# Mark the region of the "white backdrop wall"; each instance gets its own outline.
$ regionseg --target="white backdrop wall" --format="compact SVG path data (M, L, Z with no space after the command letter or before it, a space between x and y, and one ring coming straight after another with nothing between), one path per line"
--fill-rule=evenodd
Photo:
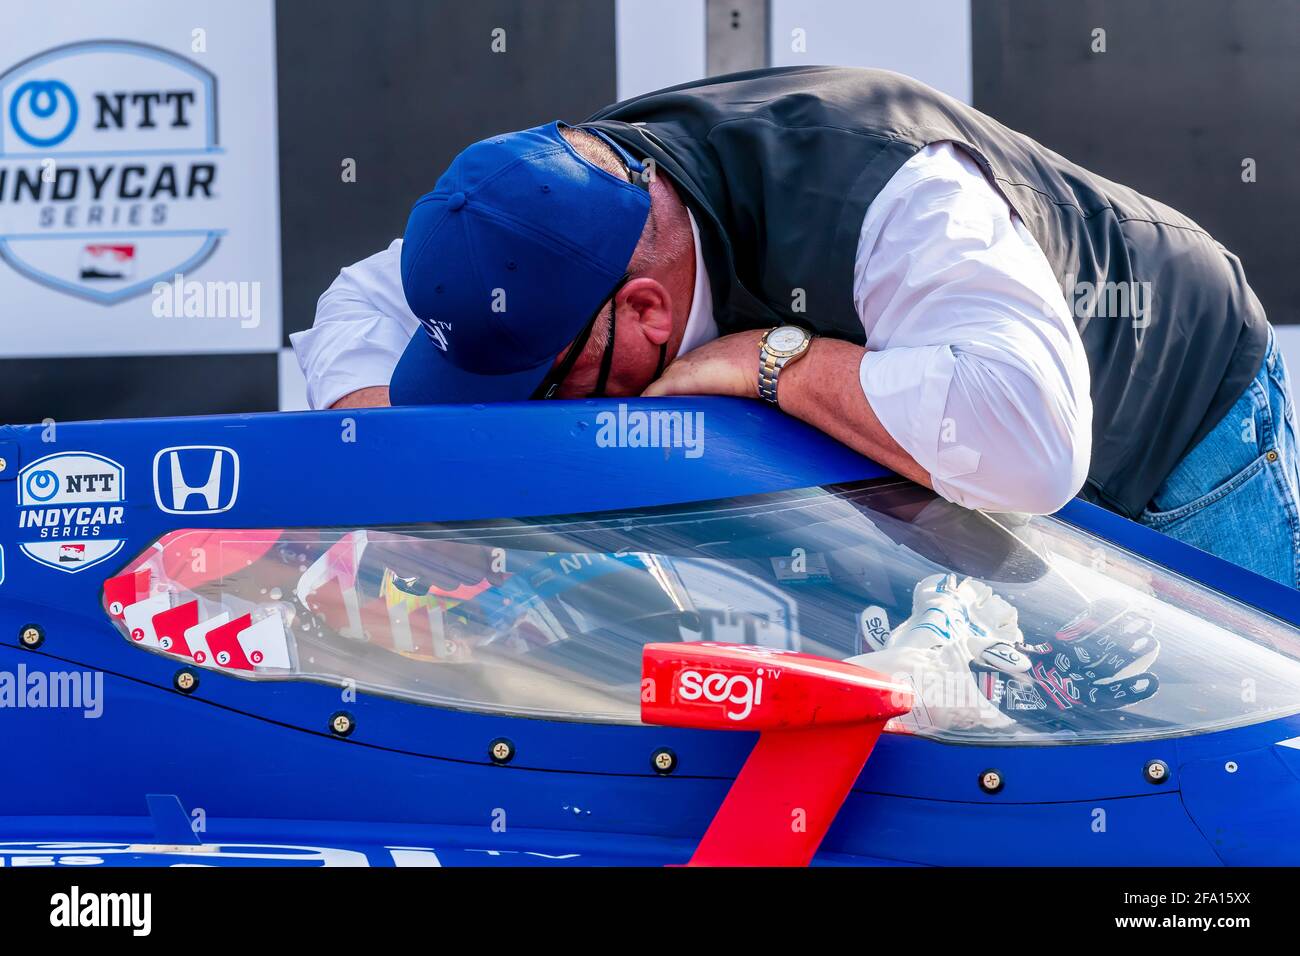
M900 3L895 0L771 0L770 43L771 65L825 64L881 68L909 74L968 103L972 94L971 17L969 0L928 0L922 3ZM620 99L702 77L705 71L705 0L616 0L618 95Z
M907 74L967 103L972 101L972 73L970 0L932 0L904 3L893 0L771 0L771 64L777 66L824 64L885 69Z
M618 100L626 99L651 91L701 78L705 71L705 0L616 0L616 71Z

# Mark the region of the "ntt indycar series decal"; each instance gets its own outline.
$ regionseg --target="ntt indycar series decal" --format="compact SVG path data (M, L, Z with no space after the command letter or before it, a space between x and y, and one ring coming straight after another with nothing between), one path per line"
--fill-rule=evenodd
M18 540L20 549L33 560L73 574L104 561L116 553L123 545L124 497L124 469L120 464L103 456L87 452L65 452L46 456L25 466L18 474Z
M157 281L193 271L213 253L224 230L212 221L223 155L218 140L216 77L205 67L171 51L141 43L107 39L68 44L38 53L0 75L0 258L27 277L59 291L107 305L149 292Z

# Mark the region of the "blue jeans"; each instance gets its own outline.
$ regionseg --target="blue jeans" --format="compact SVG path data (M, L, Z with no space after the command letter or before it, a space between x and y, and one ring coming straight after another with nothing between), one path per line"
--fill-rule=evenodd
M1268 351L1260 371L1222 421L1178 463L1139 518L1140 523L1293 588L1300 587L1300 466L1298 462L1293 402L1287 370L1270 328Z

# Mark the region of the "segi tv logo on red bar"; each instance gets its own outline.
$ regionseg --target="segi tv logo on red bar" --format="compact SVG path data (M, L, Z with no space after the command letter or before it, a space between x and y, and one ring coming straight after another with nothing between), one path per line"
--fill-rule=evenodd
M707 642L691 642L675 644L650 644L643 649L642 720L648 724L715 729L766 731L887 719L910 708L912 699L907 689L861 666L771 647Z
M761 646L687 642L647 644L643 647L641 718L645 724L716 730L758 731L758 738L691 859L691 865L728 865L801 866L809 863L859 775L888 719L909 711L913 701L909 688L857 664ZM805 826L791 826L793 808L800 810ZM668 769L655 762L656 773L672 772Z
M785 673L784 661L807 656L777 648L713 642L692 642L673 646L674 652L660 654L659 649L667 645L648 645L643 654L643 680L642 713L646 722L725 729L762 729L770 717L770 703L779 692ZM669 693L660 695L659 691L666 688Z
M704 700L713 703L736 705L736 710L724 706L724 714L728 720L743 721L751 715L755 706L761 705L764 680L765 675L770 681L779 678L781 672L758 667L753 677L743 674L730 674L719 672L702 673L693 669L680 671L676 693L678 698L684 701Z

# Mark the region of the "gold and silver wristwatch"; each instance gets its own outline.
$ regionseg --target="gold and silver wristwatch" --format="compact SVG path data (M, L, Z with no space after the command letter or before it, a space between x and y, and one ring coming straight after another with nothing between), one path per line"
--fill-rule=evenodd
M770 330L761 338L758 388L759 396L776 405L778 380L780 373L785 366L801 358L808 351L813 335L799 326L783 325Z

